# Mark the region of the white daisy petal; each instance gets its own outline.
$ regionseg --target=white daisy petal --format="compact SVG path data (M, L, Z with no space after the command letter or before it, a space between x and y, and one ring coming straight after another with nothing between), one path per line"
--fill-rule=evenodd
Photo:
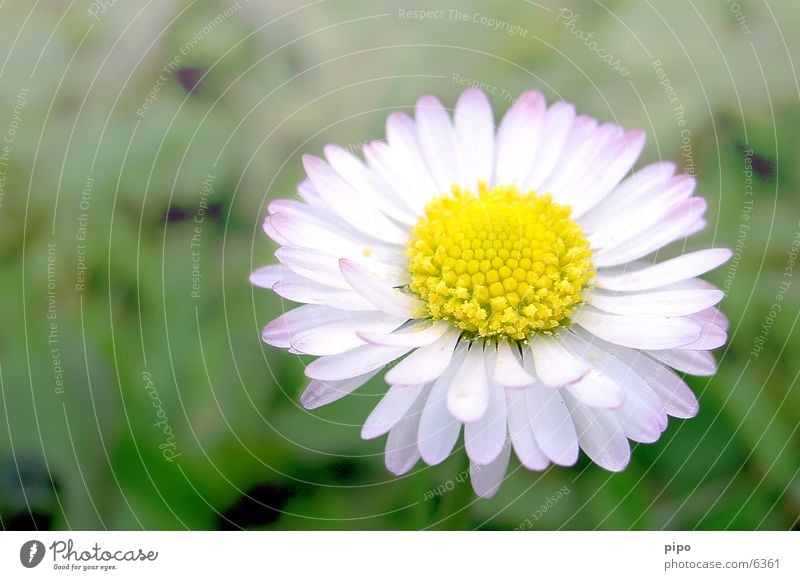
M603 311L614 314L637 316L680 316L696 313L717 304L725 295L722 291L715 289L688 289L686 290L671 290L630 294L611 294L595 291L588 293L586 300L587 303Z
M647 166L637 171L620 183L602 202L580 218L579 222L586 232L594 232L604 227L606 223L630 211L640 199L649 199L664 189L676 170L675 164L670 162L659 162Z
M625 316L606 314L585 307L575 311L572 320L591 333L608 342L633 348L650 349L655 350L668 349L687 345L697 340L700 336L702 328L699 324L686 318L681 318Z
M587 236L590 245L595 252L603 248L617 247L651 229L662 220L662 216L666 214L680 202L690 198L695 186L694 177L683 175L673 177L653 189L653 193L647 199L639 200L635 207L619 213Z
M297 192L301 199L309 205L318 208L323 208L328 209L324 201L314 186L310 179L306 178L298 185ZM273 202L278 200L272 200L268 206L269 209Z
M350 260L341 259L339 263L342 274L349 285L366 300L377 308L387 313L397 316L411 319L417 317L419 312L424 309L424 305L419 299L392 287L381 281L364 267Z
M418 99L415 110L415 116L418 140L429 170L442 193L449 191L451 185L455 183L463 183L462 163L459 143L447 111L439 100L431 94Z
M310 280L329 286L349 290L350 286L343 277L338 267L338 257L320 252L309 252L304 248L293 246L284 246L275 251L275 257L283 264L293 272Z
M565 349L561 343L555 338L547 336L539 336L531 341L530 348L532 355L532 361L538 377L544 385L553 388L559 388L577 382L589 372L590 368L588 364Z
M399 244L405 244L408 238L407 233L402 230L371 204L365 195L355 190L331 167L325 161L310 155L304 155L303 162L306 172L324 201L338 216L364 233L383 241Z
M452 373L448 373L437 379L433 385L421 415L418 433L418 446L422 458L428 465L436 465L448 457L456 443L460 432L461 423L452 416L447 409L446 398L452 379ZM454 361L453 365L460 364L460 360Z
M266 343L279 348L289 348L292 335L311 329L317 326L340 320L350 314L333 308L314 305L304 305L288 311L268 324L262 331L262 340ZM379 315L375 312L369 314Z
M489 499L496 494L505 477L510 456L511 445L506 443L498 457L491 463L487 465L481 465L470 462L470 472L471 482L473 489L477 495L485 499Z
M560 389L552 389L536 384L525 389L527 408L529 418L536 441L539 447L552 462L559 465L568 466L574 465L578 457L578 441L572 418L569 411L564 402Z
M506 442L507 431L506 404L504 389L497 385L491 385L489 389L488 403L485 413L476 421L466 423L464 432L465 446L467 454L473 463L483 465L491 463L501 452L503 446Z
M597 274L595 281L598 287L610 290L625 291L636 291L649 290L698 276L717 267L725 262L731 257L732 253L729 249L721 248L714 248L690 253L653 265L631 271L623 271L617 274L607 270L600 270Z
M515 452L520 461L527 469L539 471L544 470L549 464L549 460L536 442L528 415L525 393L523 390L509 390L505 392L507 407L507 416L509 435Z
M727 332L729 328L729 320L718 308L709 308L707 309L693 314L692 318L698 321L714 325Z
M633 408L637 417L647 421L648 426L653 423L659 425L659 431L666 427L667 421L666 411L658 396L652 390L644 378L639 375L631 365L622 359L622 353L635 352L603 341L580 329L575 329L566 336L565 342L571 351L591 362L592 366L600 371L622 389L624 396L624 402L615 410L626 416Z
M355 333L367 343L387 346L399 346L422 347L431 344L437 340L448 331L451 327L448 323L442 322L431 325L424 323L408 328L396 331L388 334L384 333L365 330Z
M418 397L403 417L391 430L387 439L385 450L385 463L388 470L396 475L401 475L411 470L420 457L417 445L417 433L424 397Z
M373 439L386 433L397 425L420 396L423 392L425 385L413 385L415 386L390 387L381 400L375 407L366 420L362 428L361 435L363 439Z
M695 395L682 379L670 369L642 353L626 349L619 349L616 356L631 367L633 371L649 385L664 405L666 411L669 415L680 418L690 418L695 416L699 409L699 404Z
M403 324L405 320L377 312L348 312L336 311L340 313L338 319L321 322L293 333L290 339L290 346L300 353L319 356L338 354L366 344L358 335L363 329L370 329L374 332L393 330Z
M533 189L541 193L546 193L541 187L544 181L550 174L558 162L565 148L566 143L576 119L575 106L569 103L563 102L556 102L548 108L545 114L542 132L546 137L547 146L539 148L539 153L533 161L528 177L522 185L521 190Z
M496 383L505 387L515 389L521 389L536 381L530 374L526 372L522 366L519 353L515 354L508 342L504 340L498 341L496 358L493 377ZM515 344L514 349L517 348Z
M612 472L622 471L627 465L630 459L630 446L624 432L611 411L594 409L580 403L571 396L565 393L564 400L574 421L575 426L581 449L598 465Z
M285 276L290 275L290 271L283 265L269 265L258 269L250 275L249 279L252 284L264 288L270 289L277 283L282 280Z
M457 343L461 333L455 329L447 329L449 330L433 343L417 349L387 372L385 379L390 385L404 385L424 383L435 380L445 372L450 364L455 352Z
M659 361L679 371L698 376L712 376L716 371L716 361L711 353L704 351L694 351L686 350L670 349L668 350L647 350L647 354Z
M429 201L433 197L443 193L435 181L433 176L428 169L420 147L417 131L414 121L404 113L393 113L388 116L386 125L389 156L386 160L394 169L401 182L419 189L420 194L425 194L425 202ZM405 195L415 195L409 192Z
M321 357L310 363L305 370L306 377L324 381L333 381L347 379L379 369L407 353L411 349L407 347L383 347L368 344L341 354Z
M454 125L464 158L464 178L466 186L473 187L480 181L490 183L492 179L494 152L494 124L492 108L486 95L479 88L470 88L463 92L457 102L454 115Z
M363 153L370 169L389 187L393 190L416 215L422 215L427 202L438 194L438 190L427 170L416 156L400 147L390 147L387 143L380 141L373 141L363 146ZM413 121L405 117L411 126L413 132ZM409 136L415 138L413 134Z
M695 318L691 315L685 318L693 321L697 324L701 326L702 330L700 336L694 341L685 345L677 346L676 348L687 350L712 350L723 346L727 340L727 334L723 329L716 325L708 322L700 318Z
M290 272L272 286L272 290L281 297L295 302L328 306L350 311L364 311L377 310L374 306L355 292L331 287L310 280Z
M521 94L503 118L498 129L495 154L495 178L493 183L521 185L528 175L537 153L542 135L546 105L544 97L540 92L532 90Z
M489 403L489 385L485 367L483 348L480 344L473 344L467 353L461 365L454 376L447 394L447 408L456 419L465 423L477 421L483 416Z
M590 369L579 381L569 384L564 387L569 393L582 403L595 408L614 409L621 407L625 400L625 392L619 385L604 374L594 369Z
M292 242L282 235L275 227L272 221L272 215L268 215L262 225L262 228L269 238L273 240L276 244L283 245L289 244Z
M351 393L363 385L370 379L376 375L378 370L340 381L326 381L312 380L301 396L300 401L301 405L307 409L315 409L333 402Z
M569 189L570 182L575 181L587 167L592 158L611 140L619 136L621 129L615 125L608 123L598 126L597 120L584 116L579 116L573 124L564 147L564 152L553 170L541 187L542 192L552 193L554 199L560 203L569 204L577 193Z
M416 223L417 217L412 210L403 202L403 198L399 196L379 178L377 174L368 169L360 160L343 148L333 145L326 145L324 150L326 158L335 171L349 184L360 193L367 195L373 205L384 214L405 225L410 226Z
M347 229L335 220L313 215L314 209L305 207L301 204L287 205L267 218L277 233L287 241L283 245L293 245L352 259L358 259L368 255L384 263L398 266L405 265L406 259L399 247L368 238L351 229Z
M607 154L596 159L595 164L599 166L599 170L584 177L578 186L582 191L581 196L576 198L572 215L573 219L578 219L601 202L629 171L641 153L645 143L646 135L644 131L634 130L623 134L616 146L609 147Z
M675 241L690 235L689 229L700 217L705 211L707 207L706 201L701 198L691 198L678 203L662 216L661 220L650 229L630 239L624 241L621 245L601 249L593 255L593 260L596 266L601 268L623 264L647 255Z

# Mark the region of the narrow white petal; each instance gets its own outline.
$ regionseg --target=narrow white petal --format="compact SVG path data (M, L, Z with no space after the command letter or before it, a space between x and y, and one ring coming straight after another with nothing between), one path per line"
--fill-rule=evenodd
M590 369L588 364L565 349L557 338L546 336L537 336L530 342L530 349L532 353L532 360L538 377L547 387L558 388L577 382L587 374Z
M369 256L371 260L390 265L397 269L403 268L407 260L401 248L369 238L342 224L338 220L330 221L309 214L299 207L292 207L276 213L267 218L275 229L286 241L283 245L290 245L360 261Z
M664 405L666 411L669 415L680 418L690 418L695 416L699 409L699 404L695 395L682 379L670 369L641 352L625 349L620 349L616 356L631 367L652 389Z
M314 186L310 179L306 178L298 185L297 192L301 199L307 204L316 208L323 208L329 210L319 193Z
M471 462L470 467L470 472L471 482L473 489L477 495L485 499L489 499L496 494L505 477L510 456L511 445L507 442L503 447L499 456L491 463L487 465L479 465Z
M439 322L432 325L425 322L413 326L389 333L378 332L365 330L357 332L358 336L368 343L386 346L400 346L421 347L426 346L436 341L452 327L447 322Z
M582 179L578 186L582 191L581 195L576 198L573 206L572 219L578 219L601 202L629 171L640 155L644 146L646 138L646 132L639 130L635 130L624 133L616 145L609 145L607 154L594 161L600 166L598 171L593 172Z
M522 366L520 354L513 351L517 349L516 345L512 348L506 340L498 341L496 359L493 377L495 382L505 387L515 389L521 389L535 382L535 378L525 371Z
M404 203L418 216L424 213L425 204L438 193L438 189L435 185L426 167L417 163L414 156L411 152L403 150L401 146L390 147L386 142L378 141L373 141L363 146L363 152L370 169L393 191L397 197L403 199ZM409 120L411 124L413 129L413 121Z
M527 408L529 418L536 441L539 447L552 462L559 465L568 466L574 465L578 457L578 440L573 422L559 389L552 389L536 384L525 389Z
M625 316L606 314L584 307L577 310L573 316L573 321L591 333L608 342L633 348L659 350L673 348L689 344L698 339L702 330L700 325L686 318L681 318Z
M546 105L543 95L534 89L521 94L503 118L498 129L495 156L495 176L494 183L521 186L529 174L540 144Z
M700 325L702 329L700 336L694 341L685 345L678 346L679 349L694 351L712 350L724 346L727 340L727 335L726 331L716 325L699 318L697 319L691 315L686 318Z
M338 266L339 257L329 254L318 252L295 246L284 246L275 251L276 258L289 269L299 275L324 285L349 290L350 286L344 279Z
M648 386L648 391L643 392L626 385L626 393L625 404L613 411L614 416L628 439L642 443L652 443L658 440L666 424L661 422L658 410L651 405L646 393L652 393Z
M619 385L604 374L595 369L590 369L588 373L577 382L569 384L564 388L578 400L586 405L597 408L610 409L615 409L621 407L625 400L625 392Z
M586 232L594 232L603 227L618 216L629 211L640 200L649 198L663 190L676 170L675 164L670 162L659 162L647 166L635 172L623 181L598 205L580 218L579 222Z
M623 264L647 255L675 241L688 236L690 227L700 218L707 208L707 202L702 198L690 198L675 205L668 213L664 214L660 222L648 230L630 239L624 241L620 245L601 249L593 255L593 260L596 266L600 268Z
M618 126L608 123L598 126L596 119L585 116L580 116L573 125L564 148L564 152L556 166L542 186L542 191L552 193L554 201L565 204L571 204L579 193L572 189L572 184L586 171L593 168L591 163L594 158L608 143L621 135L622 131Z
M718 308L710 308L692 315L695 320L712 324L727 332L729 328L729 320Z
M673 349L668 350L648 350L647 354L659 361L679 371L698 376L712 376L716 371L717 366L713 355L706 351L696 351Z
M391 430L387 439L385 450L385 463L388 470L396 475L401 475L411 470L420 457L417 444L417 434L421 410L424 403L425 397L418 397L406 414Z
M630 350L623 347L605 342L579 328L574 328L566 337L565 343L571 351L591 362L592 366L600 371L622 389L625 395L623 403L616 409L622 413L627 413L629 409L637 407L639 398L646 407L644 412L636 411L637 416L641 415L642 420L649 426L654 423L658 425L659 429L658 434L667 424L667 414L663 404L647 383L623 357L627 353L638 354L638 351Z
M609 294L598 291L594 291L587 294L586 302L599 309L612 314L639 316L680 316L696 313L717 304L725 296L722 291L714 289L687 289L685 290L671 290L629 294Z
M606 223L599 227L587 236L591 248L595 251L605 248L621 246L624 242L648 231L662 221L662 217L679 204L690 198L696 185L694 177L684 175L672 177L652 190L652 194L645 198L639 200L629 208L608 219Z
M492 108L486 95L479 88L470 88L461 93L456 106L454 116L454 125L464 158L464 179L467 186L474 188L479 181L485 181L488 185L492 179L494 152L494 124Z
M434 383L424 407L420 420L418 434L418 446L422 458L428 465L436 465L448 457L457 441L461 425L447 410L446 397L454 373L447 372ZM454 366L461 361L454 361Z
M372 345L365 345L341 354L321 357L310 363L305 369L305 373L309 378L326 381L347 379L379 369L407 353L411 349L407 347L383 347Z
M357 191L367 196L372 204L383 213L399 222L410 226L416 223L417 217L410 207L403 202L403 198L397 195L379 176L364 165L359 159L343 148L333 145L326 145L324 152L329 163L340 176Z
M616 472L621 471L627 466L630 458L630 448L627 438L615 417L611 411L594 409L580 403L566 393L564 399L570 411L581 447L590 459L600 466L610 471Z
M447 407L451 414L457 419L465 423L477 421L482 417L489 403L489 386L485 366L485 355L481 344L473 344L467 353L463 362L454 376L449 390L447 394Z
M418 138L421 150L430 172L442 193L449 191L452 183L463 183L463 177L461 153L459 143L447 111L437 98L431 95L427 95L420 98L417 102L415 110L415 116Z
M372 439L386 433L397 425L405 415L423 391L424 385L414 385L400 388L396 387L390 387L381 400L375 407L366 420L362 428L361 435L363 439Z
M300 401L301 405L307 409L315 409L333 402L351 393L363 385L370 379L376 375L378 370L344 380L338 381L326 381L312 380L301 396Z
M265 218L265 220L262 225L262 230L266 233L268 237L278 244L283 245L292 243L278 231L274 226L271 219L273 217L270 215Z
M320 195L331 209L347 223L352 225L364 233L383 241L404 245L408 238L408 234L397 226L370 203L367 197L354 189L324 161L311 155L304 155L303 162L306 172Z
M472 462L482 465L490 464L501 452L503 446L506 442L507 429L506 410L506 403L504 389L498 385L490 385L488 403L485 413L477 421L466 423L465 428L465 446L467 454Z
M376 311L375 307L354 291L334 288L312 281L290 272L286 276L272 286L273 292L286 299L301 303L328 306L344 310L359 311Z
M638 291L656 288L698 276L712 270L728 260L733 253L727 248L713 248L686 254L657 264L631 271L625 271L618 273L601 270L597 272L596 281L597 286L610 290L625 291Z
M279 348L289 348L292 335L332 322L338 321L350 313L324 306L310 305L304 305L288 311L272 321L263 329L262 338L266 343ZM367 313L376 316L377 312Z
M433 343L417 349L387 372L385 379L387 383L394 385L407 385L425 383L435 380L446 371L453 357L460 334L459 330L454 328L449 330Z
M330 355L342 353L365 344L358 334L362 329L374 332L385 332L393 330L403 324L406 320L377 312L355 312L339 311L338 319L318 323L307 328L295 329L290 338L290 344L292 348L301 353L318 356Z
M283 265L275 264L277 265L270 265L259 268L250 275L249 279L252 284L263 288L272 289L272 287L286 277L290 276L291 272Z
M544 120L542 134L546 136L546 147L540 147L538 154L533 161L529 174L521 189L525 191L533 189L540 193L546 193L541 187L544 181L550 174L557 163L564 150L566 142L576 118L574 105L564 102L556 102L547 109Z
M407 115L395 111L388 116L386 126L386 132L388 143L388 156L384 159L392 166L399 181L413 188L419 188L419 195L424 196L425 201L422 206L433 197L442 193L428 168L420 146L416 126L413 120ZM413 192L406 195L418 195Z
M424 306L420 300L392 287L381 281L364 267L350 260L342 259L339 263L342 274L351 287L366 300L380 310L393 315L410 319L418 317Z
M544 470L549 464L549 460L536 442L528 415L524 390L507 390L505 394L507 405L507 416L509 435L515 452L520 461L527 469L539 471Z

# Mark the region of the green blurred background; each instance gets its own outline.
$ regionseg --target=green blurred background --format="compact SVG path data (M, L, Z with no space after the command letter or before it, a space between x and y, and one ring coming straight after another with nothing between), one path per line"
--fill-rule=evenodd
M225 529L788 529L796 526L800 506L798 410L800 278L786 274L793 242L800 233L800 86L798 82L800 7L795 0L488 2L439 2L155 0L150 1L8 0L0 4L0 315L0 525L5 529ZM419 464L412 474L396 479L385 470L381 456L384 439L363 442L360 425L383 388L378 382L321 410L307 412L297 405L305 360L261 344L260 328L291 305L247 282L250 271L272 261L274 246L260 231L267 199L292 196L303 175L299 156L332 141L357 152L364 141L382 138L387 112L409 109L420 94L436 93L448 106L473 81L488 88L498 117L521 91L532 87L576 103L581 112L647 130L650 139L639 165L670 158L699 177L698 193L709 199L708 228L686 245L736 247L735 259L707 277L729 294L721 307L731 318L731 339L714 378L689 378L702 404L694 421L673 420L657 444L636 446L629 469L613 476L581 459L576 468L529 473L512 460L508 479L494 500L475 500L464 476L464 450L434 469ZM412 10L438 10L423 19Z

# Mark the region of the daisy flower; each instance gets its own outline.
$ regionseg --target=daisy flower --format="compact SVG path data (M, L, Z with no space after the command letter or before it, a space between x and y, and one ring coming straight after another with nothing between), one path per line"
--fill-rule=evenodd
M435 466L452 452L462 433L475 493L492 497L503 480L512 448L522 465L531 470L576 464L580 450L606 470L623 471L630 459L630 442L653 443L667 427L668 417L689 418L698 413L698 401L677 372L711 376L717 367L710 351L726 343L727 320L715 306L724 293L697 277L723 263L732 255L728 249L706 249L662 260L661 249L704 228L705 199L692 196L696 179L676 173L676 165L661 161L630 173L645 144L645 133L580 115L565 101L549 105L537 90L521 94L496 128L487 95L473 87L460 95L452 117L433 95L418 99L413 118L399 112L388 115L385 140L366 144L363 161L337 145L326 145L323 159L306 154L303 163L307 177L298 187L300 200L271 200L263 230L281 247L274 253L279 263L256 270L250 281L300 305L265 327L262 340L273 346L316 357L304 370L310 382L299 401L310 410L340 399L383 371L388 388L364 423L361 435L367 440L387 434L384 463L393 474L405 474L420 460Z

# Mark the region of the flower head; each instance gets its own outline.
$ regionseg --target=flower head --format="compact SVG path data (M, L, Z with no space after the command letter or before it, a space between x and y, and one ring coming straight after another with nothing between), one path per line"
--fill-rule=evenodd
M661 260L661 249L704 228L705 200L692 196L696 181L663 161L629 174L643 147L645 134L575 114L574 106L560 101L548 107L537 91L523 93L495 128L491 106L482 91L470 88L460 96L452 119L438 99L428 96L418 100L414 120L399 112L388 116L387 142L375 141L364 147L365 163L340 147L326 146L325 159L303 157L308 178L299 185L300 201L271 201L263 229L278 244L277 263L254 271L250 281L302 305L287 312L264 328L263 341L295 353L319 356L305 368L310 383L300 399L305 408L316 408L349 394L392 364L383 377L390 387L364 423L363 438L387 435L385 459L388 469L397 475L409 471L420 458L431 466L446 459L462 432L476 493L489 498L497 491L506 471L512 447L524 467L539 471L551 464L574 465L581 449L597 464L613 472L624 469L630 458L629 441L654 443L667 426L667 416L690 418L698 412L698 401L676 371L710 376L717 366L709 351L726 343L727 320L715 307L724 293L697 277L729 259L728 249L708 249Z

